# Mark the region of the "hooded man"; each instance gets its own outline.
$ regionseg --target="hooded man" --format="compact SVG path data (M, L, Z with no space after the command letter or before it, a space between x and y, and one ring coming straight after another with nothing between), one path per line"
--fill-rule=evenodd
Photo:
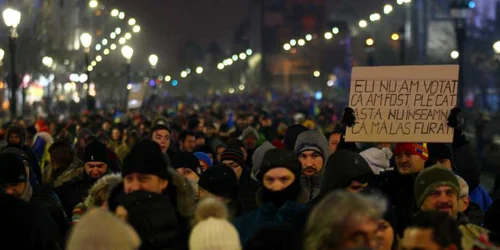
M196 194L198 189L198 182L200 178L202 171L199 161L196 156L191 153L179 152L173 155L172 162L172 166L177 172L186 177Z
M459 205L460 185L458 180L454 174L444 167L435 165L420 172L414 183L414 195L418 208L422 211L434 211L436 210L447 214L454 219L457 219L459 211ZM462 223L459 228L462 233L462 245L464 250L468 250L473 249L474 242L479 239L479 237L488 233L486 229L480 227L469 223Z
M241 136L241 139L244 143L247 154L247 165L252 166L252 158L255 151L257 147L259 138L259 135L256 129L252 127L247 127L243 132Z
M324 175L324 170L330 154L328 143L325 137L318 131L314 130L310 130L299 134L295 146L294 151L297 155L302 167L302 173L301 180L302 184L309 194L311 200L315 198L319 194L322 180Z
M271 149L265 153L262 163L259 167L260 171L257 177L261 185L261 188L258 194L258 199L262 205L256 210L236 219L234 223L240 235L243 245L260 230L272 226L283 225L295 227L295 231L300 231L299 223L295 224L295 219L306 210L307 206L298 202L307 202L307 195L303 195L300 181L301 171L300 163L297 159L294 154L284 149Z
M31 178L37 179L35 180L42 181L42 170L39 164L39 160L30 148L25 145L26 139L26 130L22 127L18 125L11 125L7 130L6 136L7 144L7 148L12 147L18 148L24 151L28 155L30 167L34 174L36 175Z

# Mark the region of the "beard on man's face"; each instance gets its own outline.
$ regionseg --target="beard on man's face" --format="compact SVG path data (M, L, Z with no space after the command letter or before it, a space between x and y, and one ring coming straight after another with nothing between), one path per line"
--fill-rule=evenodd
M304 168L303 167L302 173L303 175L310 176L314 175L318 173L318 170L316 168L309 166Z

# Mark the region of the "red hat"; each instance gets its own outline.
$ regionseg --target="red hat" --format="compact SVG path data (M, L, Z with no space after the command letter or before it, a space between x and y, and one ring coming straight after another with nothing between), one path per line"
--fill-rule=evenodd
M398 143L394 151L394 155L397 155L403 152L407 152L420 156L426 162L429 156L428 152L427 143Z

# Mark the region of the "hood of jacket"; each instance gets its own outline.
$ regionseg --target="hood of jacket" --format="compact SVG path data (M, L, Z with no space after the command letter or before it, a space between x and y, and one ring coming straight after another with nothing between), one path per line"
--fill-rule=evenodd
M108 193L110 187L115 185L119 183L123 180L121 176L121 174L109 174L102 177L90 188L89 193L89 194L84 201L84 203L85 207L90 208L96 206L96 198L99 193L102 192Z
M171 183L169 183L169 187L171 185L174 187L168 188L167 186L167 190L170 190L169 195L177 209L178 213L183 217L187 218L191 218L194 216L194 212L196 205L196 196L192 186L185 177L169 166L167 169L171 177Z
M251 178L256 181L260 182L257 177L260 172L260 167L262 163L265 153L269 150L275 148L270 142L266 141L261 146L257 148L253 154L252 158L253 166L251 172Z

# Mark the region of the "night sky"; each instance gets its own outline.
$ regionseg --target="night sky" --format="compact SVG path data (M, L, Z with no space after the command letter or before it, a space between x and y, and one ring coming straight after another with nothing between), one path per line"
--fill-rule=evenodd
M107 0L105 2L108 8L117 8L124 11L127 15L126 20L131 17L136 18L138 23L141 27L141 32L132 39L134 50L134 64L139 64L138 60L143 60L146 65L149 54L156 53L159 57L158 69L174 72L181 66L177 64L177 53L182 44L190 40L199 42L205 49L211 41L217 41L223 50L229 51L234 31L243 20L247 17L250 0Z

